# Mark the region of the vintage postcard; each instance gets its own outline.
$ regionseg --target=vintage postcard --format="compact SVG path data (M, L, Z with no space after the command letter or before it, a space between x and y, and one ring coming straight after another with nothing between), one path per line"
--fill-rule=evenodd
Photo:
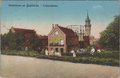
M0 49L0 78L120 78L119 57L119 39L120 13L119 15L120 4L118 0L0 0L0 44L1 42Z

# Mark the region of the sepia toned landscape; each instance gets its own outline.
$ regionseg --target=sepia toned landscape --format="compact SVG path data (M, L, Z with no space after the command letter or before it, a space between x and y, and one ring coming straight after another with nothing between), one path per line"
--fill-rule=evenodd
M64 62L48 60L39 59L26 57L13 56L9 56L3 55L1 57L2 63L1 61L2 65L2 69L1 67L2 72L1 74L2 78L118 78L119 74L119 67L104 66L92 64L84 64L74 63Z
M0 1L0 8L1 12L0 16L0 22L1 34L0 32L1 41L0 72L0 78L119 78L120 74L119 65L119 27L119 20L120 16L119 11L119 5L118 1Z

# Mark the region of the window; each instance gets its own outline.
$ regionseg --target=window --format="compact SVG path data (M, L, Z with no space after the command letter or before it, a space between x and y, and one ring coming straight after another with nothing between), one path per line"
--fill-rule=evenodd
M62 40L60 40L60 45L64 45L64 41Z
M62 48L60 48L60 52L63 53L64 51L64 49Z
M56 30L55 35L58 35L58 31L57 32Z
M55 48L55 51L58 52L58 48Z

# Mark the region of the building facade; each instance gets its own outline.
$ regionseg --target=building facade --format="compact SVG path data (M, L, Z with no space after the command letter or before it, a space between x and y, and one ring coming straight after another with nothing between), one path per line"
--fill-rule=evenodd
M48 50L50 54L52 51L57 52L62 52L63 53L68 52L72 50L77 50L79 47L79 42L77 34L71 29L66 28L62 27L57 24L56 23L54 27L54 24L53 27L51 31L48 35Z
M85 25L70 25L70 27L67 27L73 30L75 32L76 32L79 38L79 44L80 48L85 48L89 46L90 46L91 41L90 43L91 39L90 41L91 33L91 21L87 12L87 18L85 20Z

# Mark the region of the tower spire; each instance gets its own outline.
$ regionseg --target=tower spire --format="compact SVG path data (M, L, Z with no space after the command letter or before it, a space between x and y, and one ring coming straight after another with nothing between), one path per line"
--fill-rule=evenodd
M87 18L89 16L88 13L88 9L87 12Z
M89 19L88 9L87 12L87 18Z
M87 9L87 15L86 22L90 22L88 11Z
M87 18L85 20L85 34L86 36L90 36L91 30L91 25L89 16L88 11L87 9Z

